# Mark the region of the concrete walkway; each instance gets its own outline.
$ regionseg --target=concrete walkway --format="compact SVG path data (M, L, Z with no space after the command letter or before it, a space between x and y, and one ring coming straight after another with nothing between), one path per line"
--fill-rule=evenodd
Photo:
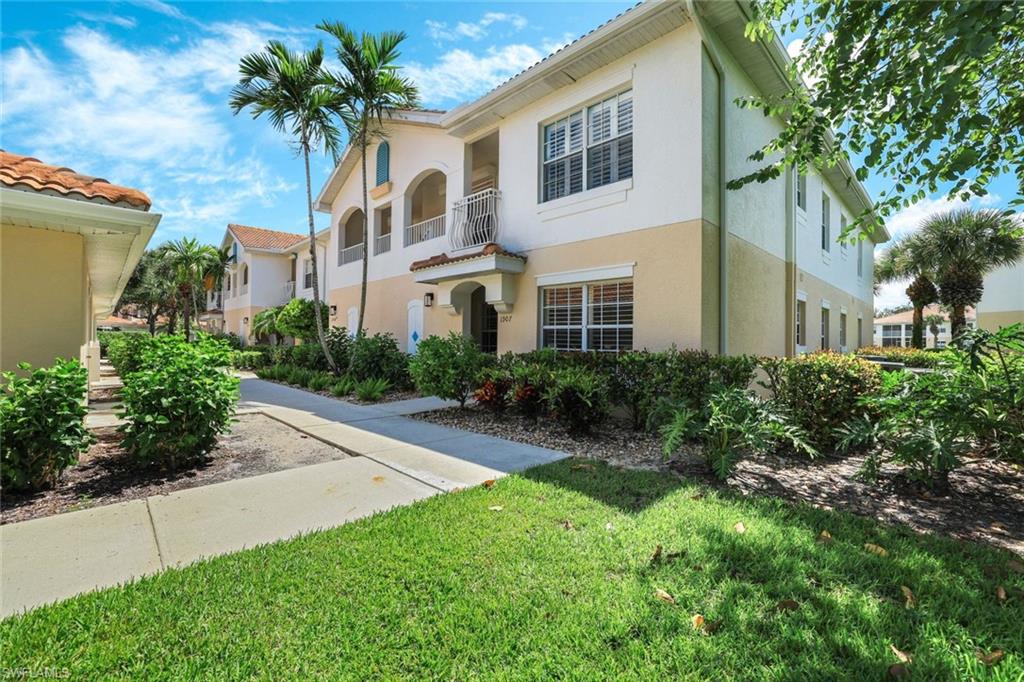
M367 406L354 405L305 391L252 378L244 378L240 411L259 412L349 453L344 459L23 522L0 527L0 616L6 616L93 589L111 586L168 568L342 524L382 511L567 456L563 453L413 420L403 415L443 406L445 402L430 398Z

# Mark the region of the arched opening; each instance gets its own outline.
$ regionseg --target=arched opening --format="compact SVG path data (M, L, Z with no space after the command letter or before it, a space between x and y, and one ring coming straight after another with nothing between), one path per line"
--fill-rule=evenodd
M362 242L364 215L362 209L355 209L341 225L339 231L339 265L360 260L363 256L364 251Z
M376 158L376 186L382 185L390 180L389 168L390 152L389 143L385 141L380 143L377 149Z
M497 353L498 345L498 313L494 305L487 302L486 297L486 286L474 281L465 281L458 284L452 291L452 299L460 301L456 306L461 310L463 335L472 337L482 351L489 353Z
M433 170L427 172L411 184L406 194L406 235L405 244L410 245L445 235L446 189L447 178L441 171Z

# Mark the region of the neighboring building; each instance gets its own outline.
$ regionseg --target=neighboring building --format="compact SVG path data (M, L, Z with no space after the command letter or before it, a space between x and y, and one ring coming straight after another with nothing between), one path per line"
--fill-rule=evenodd
M822 348L850 350L871 340L873 245L889 238L882 230L862 245L842 246L836 239L849 219L873 205L847 163L806 178L790 171L775 180L731 192L724 184L756 167L746 158L781 129L781 122L735 105L736 98L758 93L781 93L790 87L783 74L788 57L778 41L751 42L743 35L747 19L743 2L697 2L697 18L680 1L639 4L476 100L448 112L406 110L386 123L386 138L368 151L370 248L361 243L362 187L359 151L349 148L315 200L317 210L331 214L324 277L333 325L352 326L358 317L362 258L368 258L367 330L392 332L411 353L424 336L457 331L474 337L484 349L501 353L545 347L589 350L661 349L674 345L720 352L782 355ZM279 287L289 271L275 271Z
M977 307L977 321L980 328L995 331L1002 327L1017 323L1024 323L1024 259L1013 265L1005 266L994 271L985 278L983 296Z
M90 378L98 377L99 351L95 338L96 323L110 315L161 217L149 211L152 202L141 191L120 186L61 167L47 165L33 158L0 150L0 362L3 370L12 370L22 361L38 366L50 366L57 357L80 359L90 368Z
M911 347L912 343L913 317L913 309L880 317L874 319L873 345L883 347ZM949 322L949 315L941 309L939 305L931 305L925 307L923 314L925 318L934 314L943 315L944 322L938 327L939 333L936 337L925 324L925 344L927 348L944 348L952 341L951 328ZM976 322L975 310L968 307L965 311L965 316L968 328L974 327Z

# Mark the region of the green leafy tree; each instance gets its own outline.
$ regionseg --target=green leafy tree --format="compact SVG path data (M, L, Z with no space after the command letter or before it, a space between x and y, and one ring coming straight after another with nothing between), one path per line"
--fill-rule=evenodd
M924 323L933 336L934 343L937 348L938 345L938 338L940 327L945 323L946 319L942 314L930 314L924 318Z
M284 335L293 337L308 342L316 338L327 323L327 308L322 306L318 308L314 302L308 299L297 298L290 301L279 309L275 319L276 330ZM325 357L334 364L329 353ZM319 309L320 315L315 314ZM322 357L318 353L316 357Z
M951 333L955 340L966 328L965 309L977 305L983 295L985 275L998 267L1016 262L1024 256L1024 226L997 210L964 208L936 214L925 220L920 229L908 239L908 248L912 251L936 273L940 302L950 310Z
M248 107L254 119L267 114L274 128L293 137L304 161L313 300L314 307L321 311L318 268L309 161L310 152L321 148L336 157L339 151L340 131L332 119L342 106L332 81L323 66L324 50L321 43L308 52L298 53L291 51L280 41L270 41L263 52L249 54L240 61L240 70L242 77L231 93L230 106L236 115ZM314 315L318 340L333 372L339 372L327 348L321 315Z
M755 3L746 34L753 39L772 39L773 25L787 35L802 25L808 29L800 52L786 70L792 87L783 95L759 95L744 99L741 105L760 109L786 122L783 130L750 158L763 164L753 172L730 182L732 188L777 177L788 167L834 167L848 152L861 158L855 174L863 181L871 171L892 181L876 205L880 215L888 214L948 186L948 197L983 195L992 179L1001 174L1015 172L1019 185L1018 197L1024 197L1024 78L1024 3L965 0L958 2L888 2L881 0L761 0ZM870 233L878 218L866 212L849 226L859 225L863 236ZM801 78L812 87L801 87Z
M400 55L398 48L407 35L402 32L385 32L379 35L364 33L358 36L341 22L324 22L317 26L337 39L336 54L344 69L343 73L333 77L335 91L343 103L339 112L352 144L359 150L361 161L363 217L362 226L362 242L364 246L357 338L362 337L366 305L368 260L368 217L367 148L375 140L383 136L383 123L395 110L415 107L418 97L415 84L399 75L400 67L395 63Z
M277 319L281 310L281 306L264 309L253 316L252 327L252 333L259 339L267 339L272 336L276 337L280 335L277 323Z
M196 293L202 289L202 283L208 272L218 267L219 259L219 251L213 246L201 244L196 239L187 237L161 246L162 255L167 264L182 303L183 315L183 324L186 338L190 340L192 331L192 313L196 308Z
M129 304L144 313L150 334L155 335L159 316L176 309L176 290L167 270L167 263L159 249L153 249L145 252L136 267L118 303L118 310Z
M938 301L938 291L933 281L934 277L930 266L919 249L914 249L914 243L908 240L902 240L883 253L875 267L875 282L880 283L904 280L908 278L912 280L905 291L911 302L913 311L912 347L920 349L924 347L924 321L923 312L925 307Z

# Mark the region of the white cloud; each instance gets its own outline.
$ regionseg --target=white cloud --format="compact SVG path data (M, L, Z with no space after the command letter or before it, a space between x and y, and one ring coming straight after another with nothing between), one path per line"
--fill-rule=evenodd
M515 44L502 47L491 47L483 54L475 54L465 49L455 49L444 54L437 63L430 66L414 63L408 64L404 72L416 83L427 104L437 104L447 101L464 101L481 94L542 59L545 55L535 48L524 44Z
M157 13L177 19L186 20L190 20L180 9L168 3L158 0L127 0L132 4Z
M84 11L74 12L74 16L86 21L94 23L107 24L112 24L124 28L131 29L136 27L137 23L133 17L110 13L106 14L98 14Z
M477 22L459 22L452 26L445 22L430 20L425 21L428 34L432 39L440 41L452 41L464 38L479 40L487 35L491 26L500 23L509 25L515 30L521 30L527 26L527 20L520 15L501 12L487 12Z

